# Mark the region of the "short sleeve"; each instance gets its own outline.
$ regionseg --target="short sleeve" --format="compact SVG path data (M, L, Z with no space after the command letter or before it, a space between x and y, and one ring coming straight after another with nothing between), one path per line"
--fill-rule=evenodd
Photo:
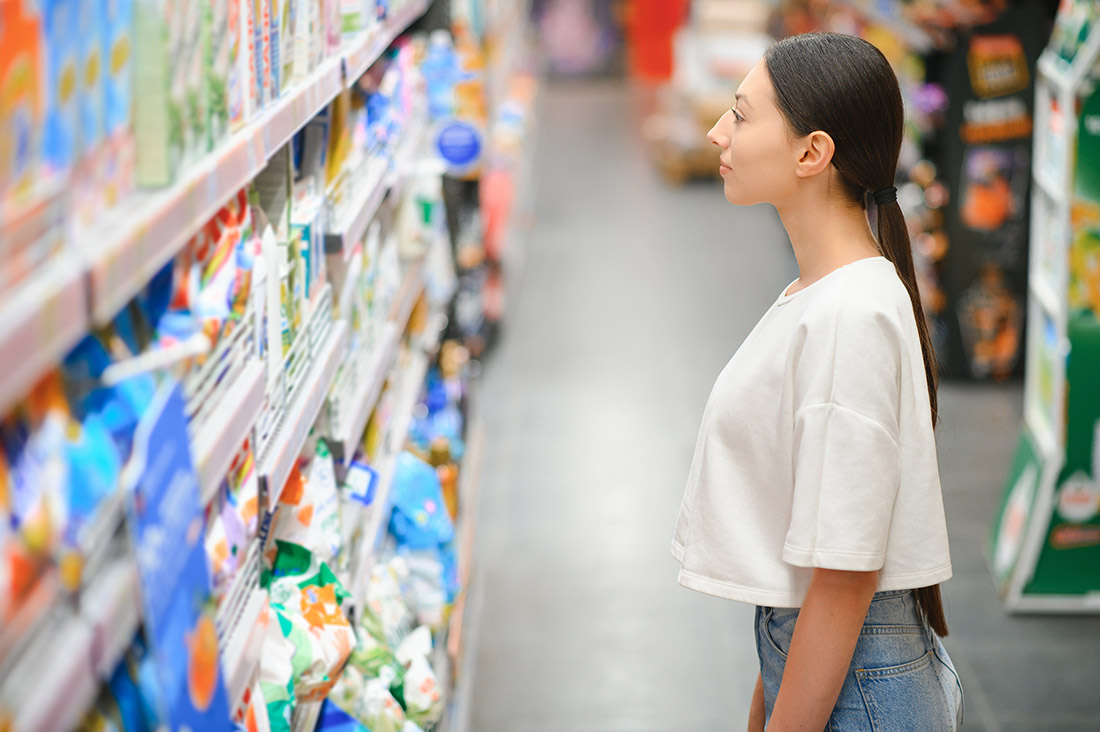
M900 367L904 343L896 314L870 308L850 293L807 325L793 367L794 392L793 491L790 523L784 546L783 560L795 566L857 571L871 571L883 568L894 505L901 479L901 453L898 441L900 402Z

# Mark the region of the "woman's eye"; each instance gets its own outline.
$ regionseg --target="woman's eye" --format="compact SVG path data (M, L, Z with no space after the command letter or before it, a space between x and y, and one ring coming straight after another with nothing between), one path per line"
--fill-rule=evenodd
M745 121L743 117L735 108L731 108L730 112L731 111L735 119L735 122L740 122Z

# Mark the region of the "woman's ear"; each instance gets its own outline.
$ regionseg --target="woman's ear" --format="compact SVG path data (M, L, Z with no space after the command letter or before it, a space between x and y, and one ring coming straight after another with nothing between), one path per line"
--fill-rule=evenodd
M835 145L831 136L822 131L814 131L799 140L796 147L796 153L799 157L796 163L796 176L806 178L822 173L830 166L835 150Z

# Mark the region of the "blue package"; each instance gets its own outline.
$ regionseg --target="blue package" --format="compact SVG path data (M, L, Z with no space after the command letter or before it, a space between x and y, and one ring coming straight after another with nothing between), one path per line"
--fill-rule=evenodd
M321 710L320 718L317 728L318 732L371 732L364 726L337 706L331 701L326 699Z
M353 461L349 467L344 483L349 498L367 506L372 504L379 480L379 474L377 470L365 463L358 461Z
M83 422L78 439L67 441L67 452L70 474L70 511L75 525L93 516L97 506L117 489L122 466L122 461L111 433L99 415L93 413Z
M413 549L435 548L450 542L454 536L454 527L445 507L440 480L435 468L406 451L398 457L393 486L393 509L390 520L390 530L400 545Z

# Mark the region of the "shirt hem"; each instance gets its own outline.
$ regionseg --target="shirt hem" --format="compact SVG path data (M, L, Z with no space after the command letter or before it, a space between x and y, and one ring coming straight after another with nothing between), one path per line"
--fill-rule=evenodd
M688 589L719 598L759 606L789 608L800 608L805 598L805 592L799 593L788 591L772 591L746 587L694 573L681 568L678 577L678 583ZM949 562L934 569L904 574L892 574L884 577L880 576L876 592L914 589L936 585L946 581L952 577L952 568Z

